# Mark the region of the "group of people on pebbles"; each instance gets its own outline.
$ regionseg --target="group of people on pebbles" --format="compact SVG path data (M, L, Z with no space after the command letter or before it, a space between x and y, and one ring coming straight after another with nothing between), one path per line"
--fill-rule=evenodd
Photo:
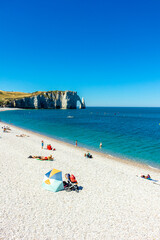
M47 158L47 156L31 155L27 158L31 158L43 161L53 161L54 159L54 158L51 153ZM2 128L4 133L5 132L10 132L11 130L12 129L8 126L4 126ZM152 180L151 176L150 175L150 174L146 175L141 175L140 177L145 179ZM51 146L51 144L48 144L46 150L51 150L55 151L56 149ZM93 156L88 152L84 154L84 157L89 158L93 158ZM29 135L23 134L18 134L20 135L16 135L16 137L29 137ZM41 144L41 148L44 149L44 142L42 139ZM75 142L75 146L77 147L78 143L77 144L77 139ZM102 148L102 143L101 141L99 147Z

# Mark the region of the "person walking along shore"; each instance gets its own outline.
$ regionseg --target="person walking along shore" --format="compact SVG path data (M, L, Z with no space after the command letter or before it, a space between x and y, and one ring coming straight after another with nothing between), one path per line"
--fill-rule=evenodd
M44 144L43 139L41 143L42 148L43 150Z

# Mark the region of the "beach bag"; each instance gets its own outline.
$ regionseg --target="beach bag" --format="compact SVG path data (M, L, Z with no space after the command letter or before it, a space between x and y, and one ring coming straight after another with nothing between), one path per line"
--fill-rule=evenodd
M65 181L63 181L63 184L64 188L68 187L68 183Z
M77 182L75 177L72 173L72 175L70 175L70 181L73 183Z
M53 150L52 149L51 145L47 145L47 149L49 150Z

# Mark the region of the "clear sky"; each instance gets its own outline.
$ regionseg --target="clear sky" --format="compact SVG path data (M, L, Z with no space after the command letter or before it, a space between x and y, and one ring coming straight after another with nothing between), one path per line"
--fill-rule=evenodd
M154 0L89 0L6 0L0 2L0 90L31 92L39 90L45 91L50 90L70 90L77 91L80 96L85 98L87 106L156 106L160 107L160 0Z

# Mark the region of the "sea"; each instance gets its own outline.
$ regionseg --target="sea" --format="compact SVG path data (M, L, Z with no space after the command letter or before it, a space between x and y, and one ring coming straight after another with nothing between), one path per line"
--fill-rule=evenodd
M22 110L6 111L0 112L0 120L13 125L63 141L74 145L77 139L78 146L83 147L100 152L108 154L113 156L148 165L154 168L160 168L160 108L130 107L88 107L85 109L78 109L68 110L54 109ZM102 148L98 147L102 142Z

